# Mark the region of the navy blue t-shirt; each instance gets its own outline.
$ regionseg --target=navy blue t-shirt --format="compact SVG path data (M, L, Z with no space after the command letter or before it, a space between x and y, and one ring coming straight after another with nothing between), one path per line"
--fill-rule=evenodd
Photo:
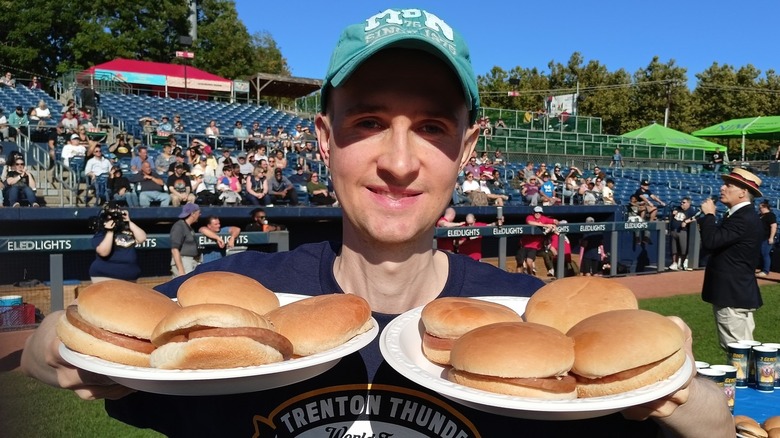
M230 395L181 397L137 392L119 400L106 400L106 410L112 417L139 427L152 428L170 436L281 437L307 436L342 437L351 426L362 437L420 437L575 436L655 436L658 427L652 421L636 422L626 420L618 414L586 420L554 421L527 420L490 414L458 404L410 381L397 372L382 359L378 336L372 343L358 352L345 357L335 366L317 377L291 385L260 392ZM312 295L343 292L333 276L333 265L340 248L337 243L305 244L290 252L278 253L243 252L200 266L192 273L159 286L158 290L173 298L179 285L191 275L208 271L234 271L253 277L273 291ZM529 275L509 273L462 255L449 254L449 278L440 296L529 296L544 283ZM375 313L374 317L382 330L396 315Z
M91 277L106 277L110 278L130 281L134 281L138 279L141 273L140 267L137 260L137 252L134 244L130 247L122 247L115 242L112 246L112 250L108 257L102 257L96 254L96 258L90 266L89 273ZM107 234L102 230L94 235L91 242L93 248L97 248ZM124 239L128 242L135 239L131 234Z

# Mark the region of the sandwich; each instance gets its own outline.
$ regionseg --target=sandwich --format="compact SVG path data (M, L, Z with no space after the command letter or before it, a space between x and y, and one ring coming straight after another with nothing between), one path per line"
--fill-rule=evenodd
M535 292L528 301L524 315L526 321L547 325L555 328L565 333L578 322L588 317L605 311L625 309L638 309L637 299L631 290L616 281L598 277L589 277L572 277L560 279L544 286Z
M290 358L292 354L292 345L289 340L275 331L271 323L266 318L251 311L235 306L223 304L199 304L180 308L169 314L158 323L152 334L152 343L158 347L151 353L150 362L152 367L167 369L217 369L250 366L279 362Z
M583 320L570 329L567 334L574 341L575 357L572 373L577 379L578 395L582 398L618 394L664 380L678 371L685 361L684 334L678 325L664 316L649 311L635 310L616 310L597 314Z
M154 327L167 315L180 307L168 297L149 288L130 282L119 280L110 280L89 285L79 293L78 304L69 306L57 324L56 331L61 341L70 349L81 353L99 357L112 362L141 367L150 367L150 353L156 348L150 341Z
M503 305L473 298L461 297L446 297L433 300L422 309L421 320L425 328L422 341L423 354L432 362L447 366L450 362L450 351L455 340L467 332L478 327L499 322L521 322L522 318L512 309Z
M515 396L539 398L549 400L568 400L577 398L576 380L567 374L575 361L574 342L557 330L543 325L524 322L505 322L486 325L468 332L455 341L450 356L452 368L448 371L447 378L455 383L491 392Z
M185 307L198 304L229 304L250 310L262 316L272 310L279 307L280 303L276 294L268 289L255 279L236 273L220 271L213 271L194 275L182 283L177 291L177 298L181 306Z
M334 348L345 343L354 337L369 330L373 327L370 307L366 300L353 294L329 294L306 298L280 307L265 315L271 322L279 333L291 341L295 357L307 356Z

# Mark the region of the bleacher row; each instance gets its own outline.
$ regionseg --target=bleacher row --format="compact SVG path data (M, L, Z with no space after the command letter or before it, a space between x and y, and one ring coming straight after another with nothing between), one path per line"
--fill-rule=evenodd
M139 138L143 136L142 127L138 120L144 117L149 117L159 120L163 114L173 119L174 114L180 115L186 132L202 135L211 120L215 120L229 147L234 145L230 141L236 121L242 121L245 128L250 129L253 122L258 122L261 128L272 127L274 133L279 125L289 132L293 131L298 123L307 128L312 126L310 121L264 105L205 101L149 96L114 94L101 94L100 109L103 115L118 121L131 134Z
M204 129L212 119L217 121L225 138L230 138L235 120L242 120L248 129L253 122L258 122L262 128L281 126L288 130L294 129L297 123L310 128L311 122L264 105L257 105L193 100L159 97L105 93L101 95L100 114L113 122L117 128L122 127L138 138L145 140L139 118L149 116L158 119L162 115L180 114L187 131L197 138L205 139ZM603 165L609 163L598 163L615 181L615 200L624 206L639 186L639 181L646 179L650 181L652 191L667 203L677 204L680 198L689 195L697 206L705 197L716 195L722 182L711 173L693 174L676 170L610 169ZM55 119L59 114L63 105L41 90L34 90L21 86L12 89L0 87L0 106L7 113L18 105L26 109L37 105L39 100L44 100L50 108ZM510 162L503 166L496 167L504 178L505 193L511 197L507 205L524 205L519 190L509 188L509 181L524 167L524 163ZM763 175L764 181L762 189L766 198L775 206L780 198L780 178ZM294 153L288 153L288 168L283 170L286 177L293 173L298 156ZM311 168L326 181L326 169L321 164L308 160ZM157 149L149 148L152 158L158 153ZM541 131L539 135L551 136L553 134ZM233 158L237 157L238 151L232 150ZM596 134L587 140L597 141ZM301 196L301 200L305 202L306 196ZM548 163L548 168L552 168L552 163ZM299 195L303 193L299 186Z

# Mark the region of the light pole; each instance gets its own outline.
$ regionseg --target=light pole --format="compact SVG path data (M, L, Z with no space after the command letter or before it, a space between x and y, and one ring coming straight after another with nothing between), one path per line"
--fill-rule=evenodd
M191 36L179 36L179 44L186 50L176 53L177 57L184 58L184 78L185 98L187 98L188 92L188 86L187 71L189 60L194 57L194 54L188 50L192 45L193 41Z

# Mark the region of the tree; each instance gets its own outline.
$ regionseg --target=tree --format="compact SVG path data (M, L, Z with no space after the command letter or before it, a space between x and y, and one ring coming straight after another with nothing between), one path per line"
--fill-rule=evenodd
M685 124L689 94L686 84L687 80L686 69L675 65L675 60L669 60L666 64L662 64L656 55L646 68L641 68L634 73L634 85L631 95L628 119L623 127L630 131L647 125L654 121L660 124L664 123L666 111L669 107L669 127L681 127Z

